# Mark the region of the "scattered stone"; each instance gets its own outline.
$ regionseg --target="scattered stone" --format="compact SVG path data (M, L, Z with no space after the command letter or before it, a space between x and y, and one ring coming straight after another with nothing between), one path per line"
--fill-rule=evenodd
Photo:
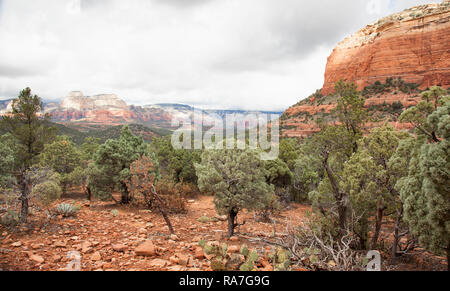
M101 255L98 251L96 252L93 254L92 253L91 260L94 261L100 261L102 259Z
M114 251L119 252L124 252L129 248L125 245L121 244L113 244L112 247Z
M228 247L228 251L231 253L238 253L240 252L240 248L239 246L235 246L233 245Z
M221 240L223 237L223 230L213 230L214 234L214 239L217 240Z
M205 255L203 249L201 247L197 247L195 251L195 253L194 258L200 260L201 260L205 258Z
M168 267L168 270L171 271L179 272L180 271L184 271L185 269L184 267L177 265L175 266Z
M45 259L44 261L44 258L38 255L31 255L30 258L30 260L34 261L40 264L44 263Z
M150 262L151 266L158 268L163 268L168 265L169 262L165 260L161 259L155 259Z
M229 241L234 242L238 242L239 240L239 238L235 236L234 236L230 238Z
M190 256L187 256L189 255L179 253L179 254L175 255L179 258L179 264L183 266L187 266L188 265L190 260Z
M180 259L179 258L175 256L171 256L169 259L170 262L174 264L178 264L180 263Z
M53 262L57 263L61 261L62 257L59 255L54 255L52 258Z
M220 221L225 221L229 218L225 215L222 215L222 216L217 215L214 217Z
M148 240L136 248L135 251L136 255L141 256L154 256L156 252L155 251L155 247L152 241Z
M87 253L91 251L92 250L91 246L93 245L89 242L83 242L81 246L82 247L82 251L83 253Z
M14 243L12 243L11 246L16 247L18 247L22 246L22 242L20 241Z

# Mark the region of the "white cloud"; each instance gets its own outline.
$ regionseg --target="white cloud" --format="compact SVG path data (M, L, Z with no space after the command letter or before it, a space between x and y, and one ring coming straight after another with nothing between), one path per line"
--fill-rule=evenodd
M0 0L0 98L11 98L28 85L40 96L50 99L63 98L70 90L81 90L87 95L103 93L115 93L130 103L145 104L176 102L219 108L231 108L283 110L322 86L326 59L335 44L347 35L382 16L414 5L432 2L411 0L379 0L377 5L369 7L366 0L324 0L320 1L270 0L81 0L78 12L77 0Z

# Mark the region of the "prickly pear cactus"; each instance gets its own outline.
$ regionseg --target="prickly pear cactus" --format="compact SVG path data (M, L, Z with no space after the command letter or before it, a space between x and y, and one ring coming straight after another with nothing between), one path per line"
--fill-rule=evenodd
M215 271L232 271L236 270L247 271L253 271L256 267L256 263L259 259L258 253L255 251L250 251L246 245L243 245L240 250L240 254L234 254L230 256L228 253L228 245L224 244L221 246L215 245L211 245L207 244L204 240L200 240L199 244L203 249L206 255L211 256L211 268Z
M269 259L273 266L275 271L285 271L289 270L289 267L291 262L290 257L291 259L291 253L287 250L281 249L283 248L279 248L274 252L270 254L269 255Z
M247 250L247 256L243 255L246 257L246 261L245 263L241 265L240 270L243 271L253 271L255 268L255 263L258 261L259 257L258 253L255 251L248 252L248 248Z

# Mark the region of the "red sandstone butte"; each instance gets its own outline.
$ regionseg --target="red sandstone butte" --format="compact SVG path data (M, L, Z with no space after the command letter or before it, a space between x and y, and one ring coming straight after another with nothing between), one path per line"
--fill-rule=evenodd
M334 84L340 80L354 82L360 90L376 81L385 81L387 77L401 78L407 82L419 84L422 89L435 85L439 85L446 88L450 85L450 1L446 0L439 4L433 4L417 6L399 13L388 16L366 27L339 43L328 59L325 76L325 82L321 94L328 95L334 91Z

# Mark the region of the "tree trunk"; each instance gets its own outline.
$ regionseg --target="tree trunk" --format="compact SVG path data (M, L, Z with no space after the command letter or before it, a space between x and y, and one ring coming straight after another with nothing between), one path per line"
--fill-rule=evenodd
M22 183L22 191L20 199L21 201L20 221L22 223L27 223L28 214L29 208L29 202L30 184L29 186L27 182L24 178L24 180Z
M338 201L338 208L339 222L339 226L341 230L345 230L346 229L347 215L347 209L343 201L342 200Z
M375 228L371 243L370 249L372 249L373 250L375 248L378 241L379 236L382 224L383 216L385 208L384 204L380 202L377 208L377 214Z
M391 253L391 257L394 258L397 256L398 251L398 247L400 239L399 234L400 223L403 215L403 205L402 205L400 210L397 210L397 215L394 227L394 240Z
M65 195L67 192L67 184L68 183L64 182L62 184L62 195Z
M90 202L92 199L92 193L90 187L86 187L87 197L87 198Z
M336 180L332 171L328 164L329 153L324 151L323 156L323 165L325 169L330 182L337 205L338 209L339 221L339 226L342 231L346 228L347 216L347 206L345 200L345 194L341 191L340 191L338 183Z
M158 205L158 209L162 215L168 227L171 234L173 234L175 233L172 225L166 211L165 210L165 204L158 194L153 184L152 186L152 192L157 201Z
M234 230L236 226L235 220L237 215L237 214L233 208L232 210L230 210L228 217L228 238L232 237L234 234Z
M129 204L130 200L128 189L125 183L122 183L122 189L121 194L122 192L121 199L121 204Z
M22 223L27 223L28 213L29 204L28 201L28 197L22 194L21 201L20 221Z
M160 205L159 204L158 208L164 219L169 229L170 233L170 234L174 234L174 230L172 225L168 217L167 213L164 208L164 206Z

